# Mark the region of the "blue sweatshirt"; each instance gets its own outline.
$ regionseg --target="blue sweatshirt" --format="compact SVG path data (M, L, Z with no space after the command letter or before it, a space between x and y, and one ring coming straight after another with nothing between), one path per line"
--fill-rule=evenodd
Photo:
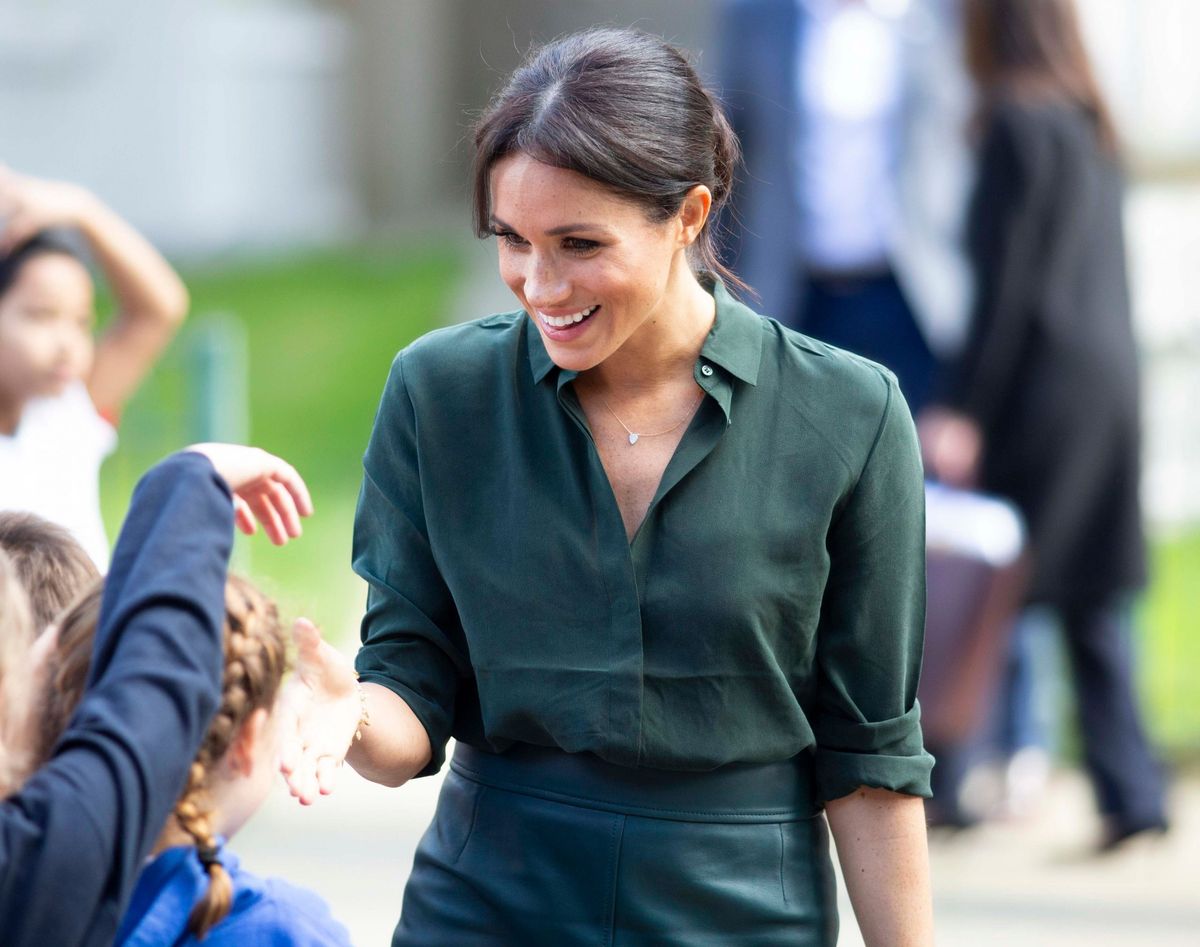
M223 667L222 634L225 577L232 543L232 505L227 485L203 455L186 453L171 456L147 473L139 483L114 553L105 587L87 691L49 761L15 794L0 803L0 942L7 947L65 947L110 944L138 875L182 789L189 768L217 706Z
M146 867L138 881L128 910L113 947L245 947L350 947L347 931L332 917L326 904L314 893L274 878L263 879L242 870L238 858L226 848L220 848L219 857L233 884L234 898L229 914L215 925L200 942L186 930L191 909L207 889L208 879L192 846L166 849Z

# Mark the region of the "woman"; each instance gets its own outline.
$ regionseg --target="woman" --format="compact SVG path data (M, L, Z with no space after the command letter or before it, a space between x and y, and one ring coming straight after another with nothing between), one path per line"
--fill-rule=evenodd
M922 801L932 760L923 752L915 697L924 605L921 470L911 423L891 373L758 317L731 297L714 251L711 219L728 194L738 150L722 111L678 50L646 34L602 29L569 37L534 52L484 114L476 130L475 209L478 232L496 235L501 273L522 310L431 333L396 358L366 455L353 564L371 586L358 665L369 724L346 758L365 777L393 786L440 769L450 735L458 742L434 820L417 854L393 944L834 944L837 928L825 815L836 840L860 924L870 945L929 944L931 913ZM294 791L310 799L317 762L325 790L347 733L310 733L307 764L294 766ZM356 698L343 676L336 685L343 706Z
M1122 184L1116 132L1090 67L1071 0L973 0L967 4L967 61L979 89L981 105L979 175L969 223L978 299L975 320L944 406L922 418L922 437L932 471L953 484L977 484L1014 500L1028 520L1036 566L1028 600L1058 611L1076 682L1086 760L1108 828L1101 847L1111 848L1133 834L1165 828L1163 778L1149 748L1133 689L1129 636L1131 595L1145 583L1145 554L1138 499L1138 368L1130 316L1121 214Z

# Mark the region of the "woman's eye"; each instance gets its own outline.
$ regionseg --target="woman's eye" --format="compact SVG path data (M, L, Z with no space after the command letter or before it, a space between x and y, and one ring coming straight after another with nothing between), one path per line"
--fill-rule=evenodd
M564 240L564 248L575 253L589 253L599 248L600 244L595 241L581 238L568 238Z
M508 231L495 231L496 237L505 243L507 246L515 248L525 246L527 242L514 232Z

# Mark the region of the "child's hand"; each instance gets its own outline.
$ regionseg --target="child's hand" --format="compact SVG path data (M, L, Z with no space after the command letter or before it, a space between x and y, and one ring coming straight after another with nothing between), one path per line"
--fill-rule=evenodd
M6 254L43 229L58 226L79 226L93 199L87 190L74 184L37 178L17 173L0 164L0 214L4 219L3 229L0 233L0 254Z
M930 473L949 486L965 489L973 488L978 484L983 448L983 436L980 426L969 415L936 405L923 409L917 419L917 428L924 462Z
M288 685L282 705L284 712L281 769L292 795L304 805L312 804L318 796L332 793L338 772L362 720L362 710L355 672L346 657L322 639L316 627L305 618L295 621L293 632L297 647L296 676Z
M312 515L312 504L306 484L293 467L282 459L257 448L228 444L204 443L190 446L187 450L205 455L229 485L234 495L235 521L244 534L251 535L256 531L255 518L263 524L265 532L274 544L281 545L301 535L300 517Z

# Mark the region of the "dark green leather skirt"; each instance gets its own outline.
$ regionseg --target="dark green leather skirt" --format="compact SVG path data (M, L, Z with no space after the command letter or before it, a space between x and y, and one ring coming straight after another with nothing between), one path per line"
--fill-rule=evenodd
M500 756L458 745L434 817L417 850L393 944L405 947L528 947L707 945L726 947L832 947L837 941L836 895L825 819L812 803L810 767L801 760L772 764L727 766L707 773L680 773L613 766L593 756L519 746Z

